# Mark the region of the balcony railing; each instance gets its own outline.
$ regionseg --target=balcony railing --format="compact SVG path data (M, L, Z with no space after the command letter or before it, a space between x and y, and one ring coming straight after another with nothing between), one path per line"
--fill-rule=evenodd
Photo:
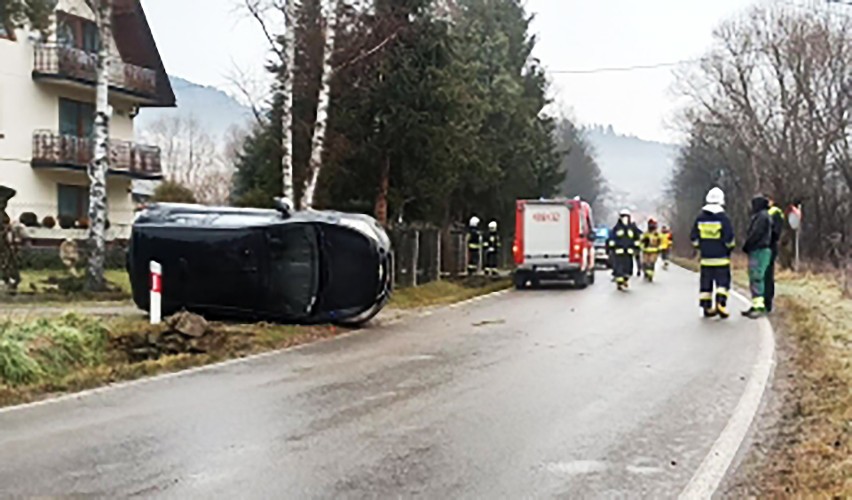
M94 141L90 138L83 138L70 135L62 135L52 131L36 131L33 135L33 152L32 165L39 167L55 167L79 169L85 169L92 160ZM142 145L126 141L110 140L109 147L110 173L125 174L140 178L158 179L162 177L160 148L154 146Z
M94 85L97 80L97 54L90 53L76 48L49 44L40 44L35 46L34 75L44 76L44 75L65 77L81 82ZM110 68L110 87L121 89L145 97L152 97L156 95L156 72L150 69L126 63L113 58Z

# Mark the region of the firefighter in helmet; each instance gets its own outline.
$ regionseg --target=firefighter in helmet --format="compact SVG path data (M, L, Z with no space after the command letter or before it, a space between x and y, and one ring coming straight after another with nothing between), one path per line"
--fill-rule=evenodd
M673 245L673 237L670 229L664 224L661 231L662 240L660 248L661 252L661 256L663 263L663 269L667 270L669 266L670 253Z
M486 274L493 276L496 276L498 272L498 267L499 253L501 246L500 236L498 232L498 224L496 220L492 220L488 225L488 233L484 240L484 249L485 259L484 266Z
M640 230L633 221L629 210L625 209L619 213L619 220L612 229L608 245L612 252L614 258L613 263L614 272L616 277L616 283L619 290L626 290L629 286L629 280L633 271L634 258L638 251L638 244L642 234Z
M482 245L483 241L482 234L479 228L480 218L474 215L470 218L468 228L468 265L467 267L468 275L476 275L479 271L482 252Z
M647 231L643 234L641 239L642 259L642 266L645 278L648 282L653 281L655 272L656 264L661 249L663 237L658 231L657 221L653 218L649 218L647 225Z
M699 302L706 318L718 316L724 319L730 316L727 306L731 282L731 253L735 246L733 225L725 212L725 194L720 188L714 187L706 194L706 203L696 220L691 231L691 241L700 254L700 293ZM714 303L714 286L715 288L715 306Z

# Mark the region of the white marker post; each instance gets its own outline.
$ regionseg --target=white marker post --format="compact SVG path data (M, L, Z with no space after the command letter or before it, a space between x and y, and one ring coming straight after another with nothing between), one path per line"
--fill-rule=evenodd
M162 319L162 265L154 261L150 261L150 322L152 325L156 325L160 323Z

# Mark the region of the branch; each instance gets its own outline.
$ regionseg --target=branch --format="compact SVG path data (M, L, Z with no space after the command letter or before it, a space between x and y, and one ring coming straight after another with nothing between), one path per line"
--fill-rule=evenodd
M269 29L266 22L263 17L260 5L260 0L244 0L246 8L259 25L270 46L270 48L283 62L286 58L286 55L277 42L275 38Z
M372 48L362 53L350 60L340 65L336 70L342 70L359 62L371 56L381 50L387 45L398 37L402 29L401 27L400 27L378 44Z
M251 80L248 76L236 63L232 61L233 69L233 73L227 76L226 78L230 83L236 87L246 100L256 121L259 126L264 126L264 121L263 114L247 84Z

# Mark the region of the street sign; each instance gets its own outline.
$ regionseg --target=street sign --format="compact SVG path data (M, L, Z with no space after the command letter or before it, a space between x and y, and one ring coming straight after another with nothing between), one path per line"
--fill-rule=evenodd
M788 213L788 222L790 226L794 231L799 231L801 224L801 211L800 207L796 206L790 206Z

